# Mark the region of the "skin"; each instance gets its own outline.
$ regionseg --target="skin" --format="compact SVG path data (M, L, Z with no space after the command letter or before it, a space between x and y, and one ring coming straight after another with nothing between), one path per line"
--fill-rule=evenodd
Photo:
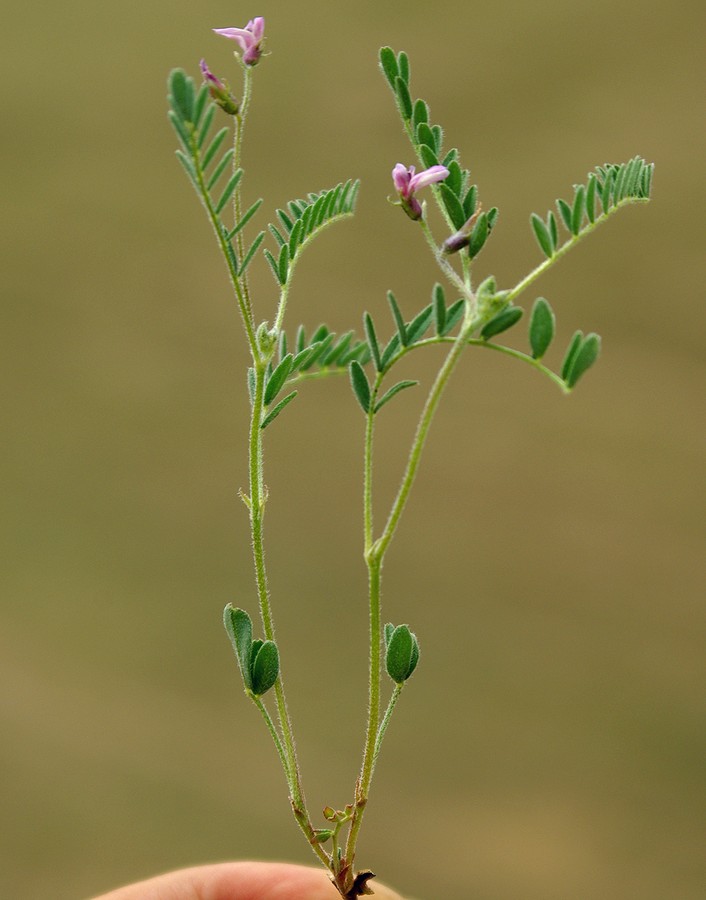
M335 900L340 897L324 871L286 863L232 862L184 869L121 888L96 898L94 900ZM403 900L400 895L382 885L371 882L376 900Z

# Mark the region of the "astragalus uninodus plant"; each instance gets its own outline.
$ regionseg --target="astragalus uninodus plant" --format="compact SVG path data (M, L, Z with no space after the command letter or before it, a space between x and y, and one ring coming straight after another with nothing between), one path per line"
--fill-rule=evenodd
M477 189L455 148L445 148L442 128L433 122L428 104L411 93L409 58L386 47L380 51L380 69L391 90L409 145L405 161L392 166L394 201L408 217L413 253L421 237L443 276L416 312L389 292L390 324L376 323L366 311L362 316L363 333L334 334L327 326L284 328L290 288L300 257L323 229L353 214L359 183L351 180L291 201L276 211L274 222L251 236L263 200L244 204L242 154L244 128L250 108L255 69L263 63L264 20L256 17L243 28L213 29L234 43L243 81L237 94L201 60L202 85L177 68L169 77L169 115L180 143L176 155L201 200L223 258L242 322L250 358L245 380L251 403L248 432L249 486L243 498L249 513L262 638L254 636L252 619L246 610L228 605L224 617L247 695L264 719L283 768L294 818L343 898L372 894L372 871L354 868L357 842L380 749L394 709L420 658L417 637L407 624L384 624L381 611L381 572L384 559L406 505L432 421L445 388L462 355L471 347L498 352L535 368L567 395L598 358L601 339L595 334L576 330L556 371L543 362L555 334L555 315L547 299L536 296L530 307L526 350L498 342L525 314L517 302L546 270L623 207L649 199L653 168L638 156L625 163L601 165L544 215L532 214L529 222L543 259L536 268L513 286L501 288L491 274L476 281L476 260L498 224L498 208L482 206ZM368 570L370 627L368 713L361 763L348 804L326 806L318 823L314 821L305 799L277 644L265 559L263 517L269 498L264 488L264 444L270 427L285 427L289 408L308 380L335 372L346 373L363 419L363 557ZM433 345L444 345L447 351L423 403L398 490L382 528L373 526L373 440L378 416L390 401L419 382L390 378L399 360ZM271 268L278 295L276 305L261 308L252 295L248 276L251 263L263 256ZM441 223L438 235L432 231L426 208L430 201L438 207ZM382 669L391 679L391 693L383 711Z

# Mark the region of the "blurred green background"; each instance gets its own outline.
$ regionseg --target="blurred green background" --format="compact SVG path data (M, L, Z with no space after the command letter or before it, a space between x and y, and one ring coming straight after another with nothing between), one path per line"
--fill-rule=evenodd
M14 4L2 14L3 280L2 605L0 611L0 896L15 900L81 898L166 868L240 856L312 861L288 811L284 783L265 729L243 695L220 620L226 601L254 608L246 515L236 493L245 483L245 346L223 267L196 198L172 154L176 143L165 119L165 78L174 64L196 73L200 56L238 82L229 44L208 31L266 16L269 55L258 69L246 153L246 198L265 197L265 210L354 175L363 179L358 216L321 237L299 267L288 321L358 328L364 308L386 321L385 290L393 288L408 315L425 303L437 274L413 225L386 202L393 163L412 161L375 59L383 42L410 52L414 83L479 183L484 206L500 206L500 223L477 268L509 287L541 259L527 222L599 163L642 155L656 163L653 204L626 209L536 285L557 310L560 346L578 326L604 335L603 359L568 400L531 370L496 355L468 352L437 419L414 496L385 568L385 618L413 623L424 657L391 725L364 831L358 860L404 891L427 900L701 899L705 881L704 474L703 111L699 96L703 5L695 2L456 2L312 2L101 4L72 0L62 5ZM360 550L361 415L346 383L311 383L268 435L269 559L279 638L311 807L347 803L359 760L366 701L365 573ZM421 394L409 391L382 414L377 473L381 516L401 470L393 442L411 436ZM275 291L264 262L253 275L259 314L271 319ZM420 366L428 379L437 360L432 352Z

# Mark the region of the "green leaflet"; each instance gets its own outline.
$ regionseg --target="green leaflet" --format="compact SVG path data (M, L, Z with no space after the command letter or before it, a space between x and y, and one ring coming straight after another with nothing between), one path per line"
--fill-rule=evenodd
M555 316L551 307L547 300L542 297L538 297L535 302L531 314L529 326L529 337L532 354L535 359L542 359L553 339L555 331Z
M411 119L413 110L412 102L408 86L406 82L402 78L398 76L395 81L395 90L399 105L400 111L405 120L409 121Z
M264 405L268 407L280 391L291 371L293 358L291 353L288 353L279 363L273 371L266 382L264 396Z
M231 641L241 672L245 686L248 690L252 690L252 681L250 669L250 655L252 643L252 623L248 613L229 604L224 609L224 624Z
M297 395L298 391L293 391L282 399L279 403L274 406L263 419L259 428L263 430L275 419L290 402L294 400Z
M600 338L596 333L591 333L580 341L573 352L571 360L564 377L567 384L570 388L574 387L582 375L595 363L599 356L600 352Z
M169 89L169 101L174 111L181 120L192 123L194 115L194 107L195 93L193 80L181 69L175 69L170 73L168 81Z
M564 381L566 381L574 360L583 341L583 333L581 330L577 330L573 335L565 355L561 370L561 376Z
M419 657L419 648L416 636L412 633L407 625L399 625L390 632L387 625L385 629L386 645L385 663L388 674L396 684L403 684L413 673L418 663Z
M234 227L228 234L228 240L232 240L235 235L239 233L255 214L259 209L263 202L261 198L252 204L250 208L246 211Z
M531 213L531 224L536 238L542 250L547 257L551 257L555 251L555 246L549 229L539 215Z
M393 50L389 47L382 47L379 52L380 66L390 86L394 89L395 81L399 74L399 70L396 57Z
M519 307L509 306L504 309L485 324L481 330L481 337L486 340L507 330L517 323L523 314L523 310Z
M374 324L369 313L364 313L364 328L373 361L378 372L382 371L383 367Z
M258 648L253 641L253 651L250 662L251 671L252 691L257 696L264 694L274 686L279 674L279 656L276 644L270 640L265 640Z
M434 287L432 294L433 313L436 332L437 336L443 336L445 332L446 320L446 303L444 290L441 284L437 283Z
M371 395L370 386L366 375L361 365L357 360L353 360L349 365L349 369L351 384L355 395L363 411L367 414L370 409Z
M244 274L253 258L263 241L266 233L262 230L256 237L247 252L238 270L238 275L241 276Z
M471 232L469 247L469 256L474 259L481 251L489 235L489 230L488 213L482 212L478 217Z
M257 696L264 694L275 684L279 673L279 655L275 642L268 640L252 639L252 622L247 612L228 604L224 611L224 624L233 646L246 690Z
M376 413L388 402L401 391L413 386L416 386L419 382L415 380L404 380L397 383L389 389L375 405L374 412Z
M387 297L393 318L402 346L408 346L408 340L406 326L394 294L390 291L387 291Z
M451 188L444 182L440 182L438 186L443 202L453 225L457 230L463 227L467 219L461 202Z

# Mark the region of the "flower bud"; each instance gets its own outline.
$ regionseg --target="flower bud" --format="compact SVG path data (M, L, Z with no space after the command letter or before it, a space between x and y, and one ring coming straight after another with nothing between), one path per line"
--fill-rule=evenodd
M208 86L210 96L219 107L226 113L233 116L237 115L239 111L239 103L229 89L227 83L223 82L209 70L205 60L200 60L200 67L203 75L204 81Z

